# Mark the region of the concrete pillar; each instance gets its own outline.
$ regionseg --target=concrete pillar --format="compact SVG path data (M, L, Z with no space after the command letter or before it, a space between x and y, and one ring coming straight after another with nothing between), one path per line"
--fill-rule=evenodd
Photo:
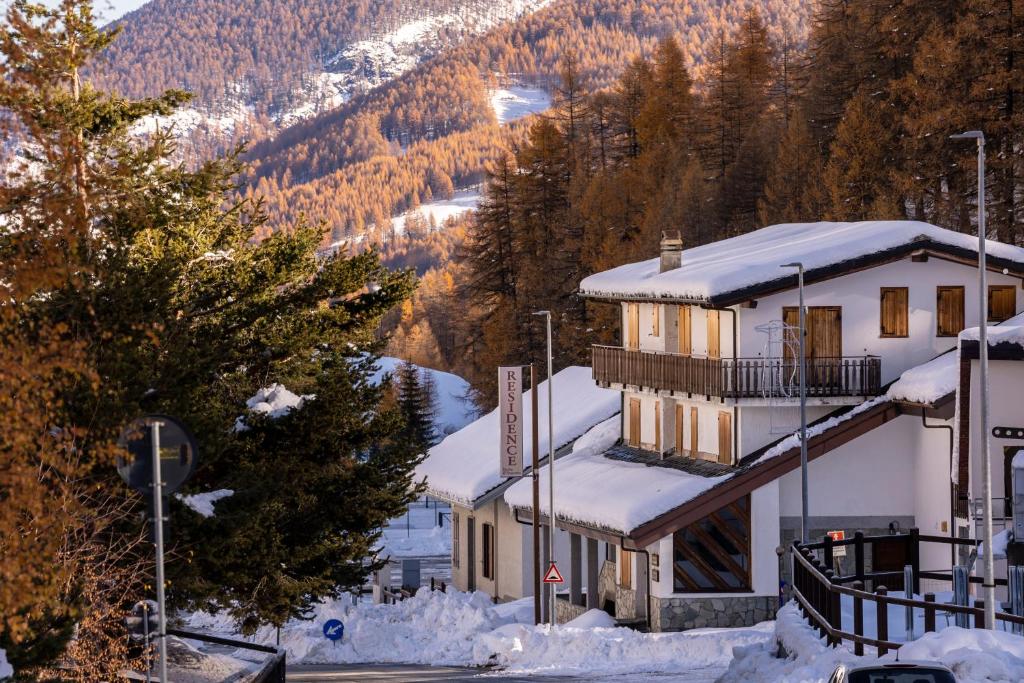
M599 608L599 572L598 549L598 540L587 538L587 583L586 606L589 609Z
M581 535L574 533L570 533L570 571L569 582L570 594L569 598L572 605L583 605L582 586L582 566L581 543Z
M550 547L550 527L545 525L541 527L541 572L542 578L547 571L551 561L549 549ZM548 623L551 621L549 613L550 599L550 590L551 584L542 583L542 591L541 614L543 623Z
M646 553L635 553L636 563L636 570L635 583L636 587L635 618L640 619L649 619L647 612L647 600L649 585L649 555Z

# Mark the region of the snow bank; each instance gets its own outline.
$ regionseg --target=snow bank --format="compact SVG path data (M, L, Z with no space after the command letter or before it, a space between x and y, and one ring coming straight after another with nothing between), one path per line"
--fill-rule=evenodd
M504 482L499 473L499 426L497 409L446 438L428 452L428 457L416 469L416 479L426 478L429 492L437 497L466 505ZM573 366L556 373L553 379L555 442L556 449L573 441L595 425L616 414L620 408L620 392L598 387L592 379L590 367ZM539 385L539 414L542 421L539 437L540 452L543 456L548 452L547 407L547 380ZM524 434L531 435L532 421L530 408L531 396L530 390L523 392L524 412ZM527 439L523 450L526 464L532 460L532 439Z
M417 366L421 373L429 373L433 379L437 394L437 414L434 421L437 432L441 436L453 433L461 429L472 421L475 411L473 407L466 399L470 383L458 375L429 368ZM379 383L385 374L394 375L403 360L391 357L381 357L376 364L377 370L371 378L372 382Z
M219 500L233 495L234 491L227 489L222 489L213 491L190 495L176 494L176 497L187 506L202 516L207 518L213 516L214 512L214 504Z
M578 440L571 455L555 462L556 492L556 513L559 518L594 525L626 534L639 526L695 497L732 476L705 477L678 470L606 458L600 455L618 440L621 426L619 415L597 425ZM525 509L532 508L532 482L522 478L506 490L503 498L510 506ZM548 478L545 464L540 477L540 496L542 513L549 513ZM614 499L615 505L607 504Z
M616 627L615 619L605 611L596 608L590 610L566 623L564 627L571 628L612 628Z
M0 647L0 679L3 679L13 677L14 673L13 667L8 662L5 650Z
M625 265L592 275L581 282L580 289L584 295L619 297L637 296L701 301L754 285L792 278L792 271L781 269L780 264L800 261L808 271L831 266L886 250L903 246L923 238L954 247L977 251L977 238L918 221L868 221L849 223L827 222L782 224L767 227L750 233L685 250L682 255L682 267L659 273L660 258ZM1024 264L1024 248L988 240L987 249L990 255Z
M494 90L490 94L490 102L499 124L505 124L519 119L531 114L547 110L551 105L551 96L542 89L523 86L511 86Z
M825 643L801 616L795 604L790 601L778 614L773 638L764 643L748 647L737 648L734 659L719 683L743 683L754 680L765 683L825 683L839 663L870 663L870 658L857 658L846 644L838 648L827 647ZM902 647L899 652L900 659L936 661L950 668L961 683L1005 683L1024 680L1024 638L1002 631L970 630L949 626L938 632L926 634ZM780 646L788 654L788 658L776 658ZM895 661L895 653L881 658L885 661Z

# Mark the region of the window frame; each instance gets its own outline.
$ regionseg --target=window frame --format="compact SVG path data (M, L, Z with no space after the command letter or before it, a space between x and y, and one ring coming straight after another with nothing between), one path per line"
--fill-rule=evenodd
M909 287L896 287L880 287L879 300L879 338L909 338ZM897 319L896 332L887 332L885 329L885 295L890 292L902 294L902 309L897 311L898 318L901 318L903 332L899 333L900 323Z
M481 577L493 581L495 572L495 550L496 542L494 528L493 524L484 522L481 526L481 533L482 547L481 560L482 564Z

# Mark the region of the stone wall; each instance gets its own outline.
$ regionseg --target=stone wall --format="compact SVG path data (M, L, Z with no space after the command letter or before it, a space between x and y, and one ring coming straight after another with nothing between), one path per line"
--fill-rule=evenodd
M615 617L617 620L632 621L643 617L642 610L638 615L636 603L636 590L629 588L625 588L621 586L616 586L615 593Z
M778 599L774 596L701 597L679 597L667 598L651 596L651 631L678 631L696 628L752 626L757 623L774 618L778 605Z
M584 606L573 604L566 598L559 596L556 600L556 617L557 623L563 624L585 613L588 609Z

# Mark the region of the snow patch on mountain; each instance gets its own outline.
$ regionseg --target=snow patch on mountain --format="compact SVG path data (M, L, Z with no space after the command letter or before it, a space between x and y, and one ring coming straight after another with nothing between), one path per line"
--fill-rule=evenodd
M445 199L428 202L392 218L392 227L395 234L400 235L405 233L408 220L418 218L431 227L440 227L450 218L456 217L474 209L478 206L481 196L480 187L455 191L451 199Z
M509 86L492 90L490 94L490 102L499 124L505 124L519 119L531 114L544 111L551 106L551 98L549 94L540 88L521 86Z

